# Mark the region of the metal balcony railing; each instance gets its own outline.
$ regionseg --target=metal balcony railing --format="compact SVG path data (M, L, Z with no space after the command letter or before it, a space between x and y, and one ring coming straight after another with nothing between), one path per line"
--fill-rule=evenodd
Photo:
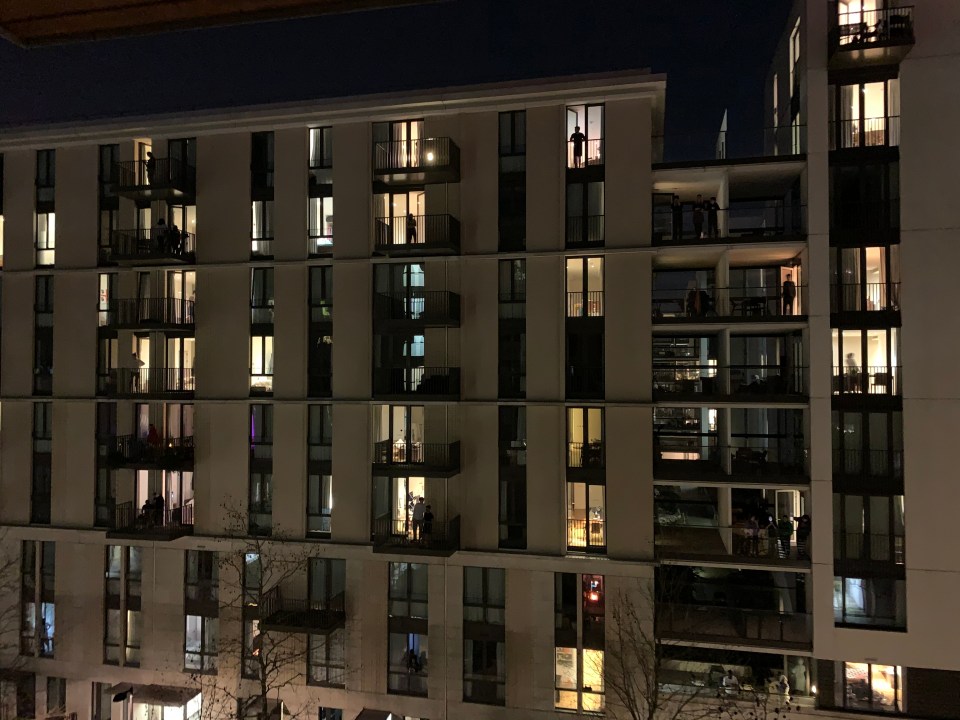
M379 321L401 321L414 322L428 325L449 326L460 325L460 296L454 292L411 289L406 291L387 293L376 293L374 297L374 316Z
M373 389L375 395L387 395L402 396L406 395L425 396L460 396L460 367L409 367L407 368L375 368L373 376Z
M437 252L444 253L460 253L460 222L449 214L431 214L429 215L411 215L404 217L383 217L375 219L376 233L375 252L385 254L407 253L412 254Z
M858 50L880 45L914 44L913 11L912 5L873 10L864 10L838 14L836 27L831 30L830 37L832 50Z
M162 192L176 195L191 196L195 194L196 184L196 169L183 160L175 158L154 158L150 160L125 161L117 163L115 167L117 193L123 195L146 195L152 192Z
M112 530L127 533L158 533L172 535L180 535L192 532L194 521L193 504L174 508L146 506L137 509L132 501L119 503L115 506Z
M742 286L718 288L700 288L668 290L655 290L652 300L652 314L654 322L665 323L744 319L750 321L777 319L803 315L806 286L795 286L793 296L785 295L782 285L768 286Z
M134 263L172 261L187 263L194 263L196 238L193 233L158 227L148 229L116 230L111 234L110 244L99 248L99 259L101 263L116 263L127 262Z
M103 395L114 396L186 395L192 395L195 389L195 382L193 368L150 368L144 367L139 369L125 368L111 370L98 376L98 392Z
M567 292L567 318L582 317L603 317L604 313L604 292L602 291L589 291Z
M586 519L574 518L567 518L567 546L571 549L603 551L606 545L605 526L605 520L601 518Z
M770 564L784 563L793 564L810 560L809 537L801 539L795 535L783 536L766 528L752 527L744 523L730 526L708 525L687 525L680 521L687 520L681 516L675 521L679 514L659 513L655 527L657 553L660 557L676 559L698 559L735 558L739 561L754 560L759 563Z
M675 639L729 642L733 644L741 644L791 648L809 647L812 642L812 616L805 613L793 613L719 606L670 603L658 604L658 631L666 638Z
M384 440L375 443L373 450L373 464L381 466L411 466L427 472L450 472L459 470L460 458L460 441L449 443L427 443Z
M705 396L714 397L735 397L748 401L754 396L805 396L805 368L799 367L782 368L778 365L688 365L678 362L669 366L658 365L653 368L653 390L656 397L680 396L689 397Z
M903 450L871 450L836 448L833 452L833 474L843 476L866 477L883 477L899 479L903 479Z
M181 298L158 297L152 298L118 299L110 303L108 309L104 314L104 326L122 328L136 328L162 326L170 327L189 326L195 324L194 301Z
M902 395L901 378L901 367L888 365L874 366L845 365L833 367L833 384L832 391L834 395L857 394L896 396Z
M374 149L374 172L378 175L386 175L400 173L408 173L414 170L427 173L443 170L454 170L459 172L460 155L458 146L448 137L438 137L380 142L376 143Z
M604 443L600 442L567 442L567 468L605 468L605 454Z
M903 534L889 534L843 533L835 532L834 537L834 557L839 560L893 563L899 565L905 564L905 538Z
M567 145L567 167L571 169L599 166L604 165L604 140L599 138L579 140L568 140Z
M587 216L566 216L566 244L568 248L587 247L598 247L604 244L604 215L591 215Z
M415 539L413 529L404 518L395 519L386 514L372 521L372 538L374 550L402 548L404 552L414 552L418 551L452 553L460 548L460 517L456 516L449 520L434 520L424 524Z
M157 438L155 442L135 435L125 435L112 438L108 443L108 458L113 464L136 467L156 467L173 469L186 466L192 466L194 458L194 436L163 438Z
M307 632L317 634L327 634L344 626L346 620L345 601L344 593L340 593L324 601L314 601L307 599L291 598L284 596L280 586L275 586L266 592L260 599L258 606L261 624L268 629L291 632Z
M654 164L676 163L708 165L723 160L761 158L779 156L788 157L805 154L807 145L807 129L805 125L786 124L765 128L761 132L746 136L728 131L705 133L677 134L654 136L652 152Z
M757 240L802 235L805 206L786 203L779 201L733 201L729 205L714 212L704 209L696 211L691 202L682 203L678 206L657 204L653 212L653 244L690 243L708 242L715 240Z
M755 438L734 439L733 445L718 445L716 435L671 435L659 433L654 437L654 477L660 480L714 479L721 480L733 477L740 482L791 482L804 481L807 477L808 450L804 448L802 438L770 438L765 442Z
M882 116L881 117L833 120L830 124L830 149L835 150L868 147L899 146L900 138L900 116Z
M836 284L832 287L831 298L831 312L872 312L899 311L901 286L899 282L877 283L856 283L848 283Z

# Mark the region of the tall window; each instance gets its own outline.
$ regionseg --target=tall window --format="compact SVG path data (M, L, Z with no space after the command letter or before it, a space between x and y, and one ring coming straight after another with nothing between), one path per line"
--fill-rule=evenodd
M35 279L35 309L34 346L34 395L48 395L52 394L53 343L54 277L49 275L37 275Z
M310 311L310 323L308 333L308 397L329 397L332 392L332 353L333 335L332 331L333 293L333 277L332 266L311 266L309 295Z
M23 541L21 547L21 599L20 654L28 656L54 657L55 620L55 547L54 542Z
M590 713L602 713L604 709L604 649L605 605L603 576L556 573L555 578L555 704L556 709Z
M308 208L309 252L311 256L327 255L331 252L333 243L333 190L332 173L333 157L332 136L332 127L310 128L309 182L308 195L309 202Z
M104 663L138 667L140 663L141 655L142 627L141 600L142 571L141 548L134 546L124 546L109 545L106 549L104 641Z
M113 235L118 229L119 205L119 198L115 191L116 170L119 159L119 144L109 144L99 146L98 198L99 207L98 230L98 247L104 249L100 253L108 252L113 239Z
M218 574L217 554L212 551L188 550L185 557L184 607L185 614L184 669L197 672L215 672L217 668L218 643L219 639Z
M255 258L269 258L273 256L272 247L274 228L274 200L253 200L251 206L251 256Z
M263 189L272 189L274 185L274 132L257 132L252 134L251 141L251 186L254 192Z
M505 704L505 570L498 568L465 567L463 571L463 607L464 667L463 684L465 701L501 705Z
M49 524L51 520L51 492L52 412L53 403L49 402L35 402L33 406L33 452L31 498L31 522L37 524Z
M567 514L567 546L572 550L603 552L606 546L603 412L602 408L570 407L567 411Z
M322 537L330 537L333 501L331 464L332 458L332 405L309 405L308 410L308 478L307 509L307 535Z
M255 404L250 406L250 443L248 517L249 531L250 535L269 535L272 530L272 453L273 406L266 404Z
M831 86L830 96L832 129L831 136L831 149L837 149L899 145L900 90L898 77L886 80Z
M251 302L250 381L251 395L271 394L273 390L274 340L274 275L273 268L254 268L251 273Z
M602 317L604 313L603 308L603 257L580 257L566 259L567 317Z
M310 634L308 640L308 681L312 684L341 687L345 684L345 628L339 625L328 634ZM346 586L346 564L344 560L324 558L310 558L308 603L311 608L319 608L328 612L343 612Z
M500 548L525 549L527 544L526 421L526 406L500 406L499 411L499 542Z
M36 261L37 266L50 266L54 265L55 239L56 232L55 223L55 150L49 149L36 152L35 211L36 222L35 233Z
M47 717L62 716L66 716L66 678L48 676L46 682L46 701Z
M566 247L571 248L602 246L604 241L604 181L572 182L567 184L566 213Z
M310 149L310 169L319 169L332 168L333 162L333 127L325 127L311 128L309 137Z
M870 712L899 713L903 711L902 702L902 670L900 666L884 665L853 662L844 662L843 667L843 689L844 705L846 709Z
M580 169L591 167L602 166L604 162L604 106L600 104L568 106L566 110L567 154L567 168Z
M522 259L499 261L499 285L498 364L499 398L525 398L526 383L526 261Z
M400 694L427 695L427 678L429 659L427 637L427 577L429 565L410 563L389 563L388 654L388 692Z
M518 110L499 113L499 198L498 211L499 251L519 251L525 248L526 221L525 124L525 111Z
M259 654L263 641L260 630L259 617L259 606L264 595L264 576L260 554L248 552L244 554L243 579L243 657L241 673L242 677L249 679L256 679L259 675L261 661Z

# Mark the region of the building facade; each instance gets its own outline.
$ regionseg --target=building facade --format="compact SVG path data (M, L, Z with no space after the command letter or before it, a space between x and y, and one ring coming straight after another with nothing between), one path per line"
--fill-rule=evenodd
M953 717L960 704L960 663L952 651L950 602L960 589L960 564L942 543L954 507L945 430L960 407L948 373L924 372L925 358L948 337L946 292L952 239L960 224L940 196L955 162L948 129L960 113L950 89L960 48L951 27L960 17L948 0L929 0L919 8L862 3L797 2L769 73L765 133L745 140L725 128L703 140L664 137L665 77L638 72L78 126L27 128L1 138L3 255L0 354L0 520L10 577L4 579L4 712L11 717L76 715L81 720L238 716L504 718L623 712L606 661L626 604L655 620L663 683L714 704L784 685L807 713L898 713L917 718Z

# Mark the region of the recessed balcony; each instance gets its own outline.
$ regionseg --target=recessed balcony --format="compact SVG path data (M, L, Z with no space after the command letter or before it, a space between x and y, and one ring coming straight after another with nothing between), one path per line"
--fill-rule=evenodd
M376 237L375 242L375 254L392 256L455 255L460 253L460 222L449 214L430 214L428 215L412 215L396 217L380 217L375 220Z
M668 513L658 506L655 528L655 543L657 555L660 559L705 562L732 562L738 565L772 565L795 569L809 567L810 559L806 539L801 544L795 535L783 537L771 533L765 528L752 528L746 523L723 526L708 522L703 517L684 517L682 512Z
M863 398L863 396L882 397L900 397L902 393L901 367L896 365L862 366L857 364L842 365L833 367L832 392L834 396Z
M805 484L809 482L807 469L808 451L803 446L803 438L744 438L730 445L719 445L715 435L677 434L657 433L654 437L654 476L655 480L684 481L724 484Z
M781 200L744 200L730 202L728 207L719 209L713 213L707 210L695 210L692 202L681 203L677 205L655 204L653 215L653 245L696 245L712 243L723 244L798 240L804 236L803 223L805 207L786 203Z
M409 324L424 327L460 327L460 296L456 293L448 291L436 291L411 289L406 291L387 293L375 293L374 298L374 318L377 323Z
M195 386L193 368L144 368L125 368L113 369L98 375L98 394L109 397L152 398L193 398Z
M156 437L153 441L134 435L124 435L109 439L106 444L107 460L111 467L121 468L171 470L192 470L194 465L194 436L167 438Z
M106 533L108 538L127 539L146 539L160 541L168 541L193 533L193 504L174 508L155 508L151 507L137 508L132 501L115 504L112 524Z
M264 594L259 605L261 627L265 630L293 633L306 633L314 635L328 635L336 630L346 627L345 596L341 593L325 601L313 601L306 599L286 597L280 586L276 586Z
M653 369L653 398L659 401L669 400L702 401L720 400L736 402L805 402L807 396L804 375L805 368L770 365L689 365L677 363L668 366L655 365Z
M906 57L915 42L912 5L873 10L862 10L838 14L829 35L830 54L829 65L830 70L874 65L898 64Z
M432 477L452 477L460 472L460 442L440 443L430 443L383 440L375 443L373 449L373 475L412 475Z
M381 399L402 399L417 398L425 400L430 399L456 399L460 397L460 367L428 367L421 366L417 367L385 368L375 368L373 374L373 395Z
M758 610L726 605L671 603L661 603L657 618L659 624L658 632L664 639L732 645L761 647L791 650L809 650L812 645L812 616L806 613L779 612L775 610Z
M115 165L116 191L118 195L135 200L163 201L178 201L182 205L184 200L194 198L196 189L196 169L185 161L174 158L154 158L149 160L126 161Z
M191 331L195 323L194 310L194 301L181 298L149 298L119 299L110 303L108 310L104 313L105 327L116 329Z
M154 227L147 229L119 230L112 232L109 245L99 247L99 260L100 264L136 265L192 264L195 262L195 251L196 239L193 233Z
M900 116L880 116L854 119L844 119L832 121L829 128L830 150L845 150L861 148L896 147L900 144Z
M379 142L374 145L374 174L376 179L388 185L455 183L460 181L460 151L455 142L449 137L438 137Z
M372 523L373 552L431 555L448 557L460 549L460 516L455 516L449 520L432 520L429 527L424 526L415 538L404 519L393 519L388 514L375 519Z
M782 285L768 286L742 286L713 288L663 289L655 291L652 300L652 321L659 325L685 324L744 323L806 323L805 310L806 286L796 286L792 296L785 296Z

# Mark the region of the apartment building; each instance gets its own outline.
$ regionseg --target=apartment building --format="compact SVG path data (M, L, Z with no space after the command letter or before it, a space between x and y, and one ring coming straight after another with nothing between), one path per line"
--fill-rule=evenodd
M840 718L846 711L948 719L960 705L960 663L953 654L951 601L960 589L960 564L943 541L953 516L947 431L960 406L949 371L931 372L924 361L953 337L948 301L950 241L960 225L941 196L955 162L949 129L960 114L951 86L960 53L960 11L947 0L922 4L797 2L766 81L766 131L750 139L725 128L702 139L664 136L665 77L642 71L64 127L33 127L3 136L0 380L0 518L5 552L16 561L2 598L15 619L2 675L4 712L23 717L75 715L78 720L247 717L386 718L521 718L624 713L604 663L625 601L655 619L663 682L712 707L786 684L804 713ZM743 694L722 690L732 672Z

